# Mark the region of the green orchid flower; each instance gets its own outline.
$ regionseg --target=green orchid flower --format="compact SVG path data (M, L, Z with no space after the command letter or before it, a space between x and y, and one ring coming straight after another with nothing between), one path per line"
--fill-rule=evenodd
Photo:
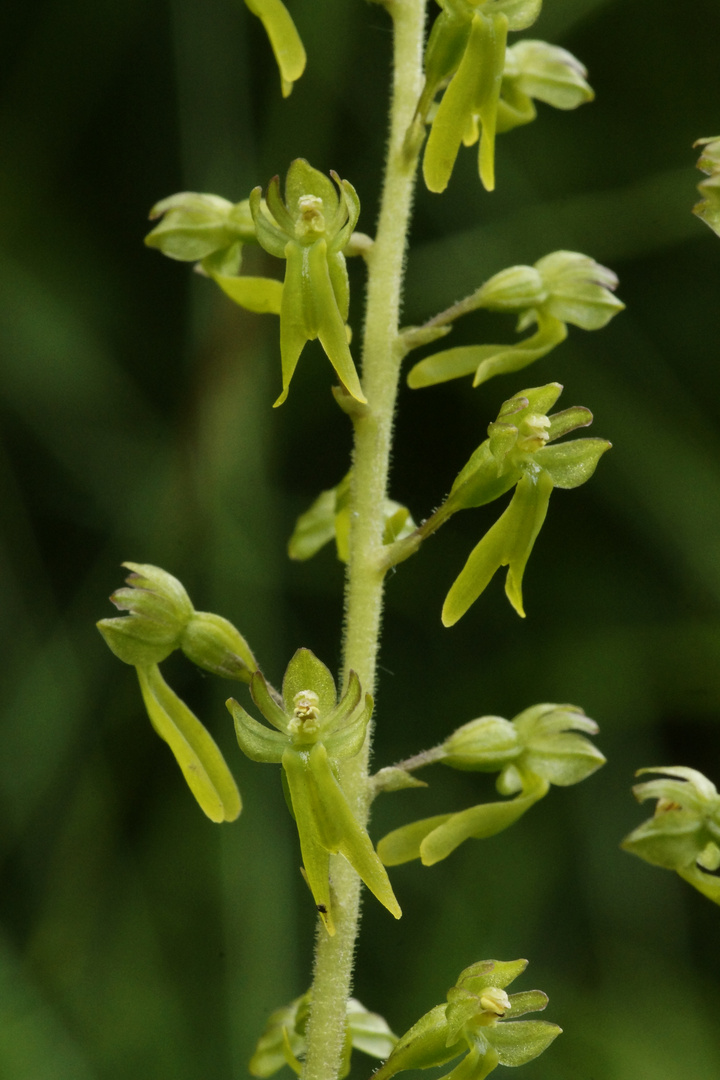
M386 835L378 845L378 853L385 865L395 865L419 858L427 867L443 860L467 839L485 839L509 828L549 791L550 785L569 786L588 777L605 763L605 758L585 735L599 732L596 723L573 705L541 704L525 710L511 721L495 716L481 717L460 727L439 747L427 753L427 763L437 762L464 771L499 772L496 786L499 793L514 798L477 805L459 812L438 815L403 826Z
M446 87L433 118L423 161L423 174L428 190L441 193L448 184L460 146L464 142L468 145L477 140L480 130L479 173L486 190L494 190L494 144L501 84L505 63L507 30L521 30L532 24L540 11L542 0L439 0L442 11L435 22L429 37L425 57L425 86L418 103L412 131L425 122L439 89Z
M169 746L179 765L190 789L204 813L215 822L235 820L241 811L240 793L215 741L199 720L163 679L158 664L178 649L196 665L217 675L248 683L258 665L245 639L228 620L216 614L196 611L182 583L169 573L154 565L125 562L124 566L131 571L126 580L126 587L117 590L110 599L126 615L98 621L97 626L111 651L123 662L135 667L147 713L154 729Z
M281 89L284 97L290 96L294 84L303 74L306 64L306 53L294 23L282 0L244 0L248 9L261 20L269 39L281 76Z
M96 624L111 651L123 662L138 667L145 667L161 662L178 648L194 664L216 675L248 683L258 666L247 642L231 622L219 615L196 611L182 583L171 574L154 565L126 562L122 565L131 571L126 580L127 587L116 590L110 598L115 607L128 614L120 617L101 620Z
M291 559L302 561L309 559L334 538L338 560L348 562L351 519L351 497L352 469L335 488L322 491L315 501L298 519L288 544L288 554ZM384 516L385 524L383 543L390 544L411 535L416 527L408 509L393 500L386 499L384 503Z
M693 212L711 228L720 237L720 137L712 137L698 140L693 146L703 148L696 167L708 175L708 179L701 182L697 188L703 198L693 208Z
M461 1060L443 1076L449 1080L483 1080L499 1065L520 1066L539 1056L562 1031L557 1025L541 1021L524 1021L515 1019L547 1007L548 998L543 992L535 990L508 995L505 988L526 969L527 960L509 962L486 960L472 965L462 972L455 986L448 991L447 1003L439 1005L427 1013L400 1038L385 1064L375 1074L375 1080L388 1080L401 1071L442 1066L462 1056Z
M442 612L442 621L447 627L456 623L482 593L498 569L508 566L505 590L510 602L520 616L525 617L522 596L522 579L527 562L546 515L553 488L570 489L585 483L593 474L600 458L611 446L606 440L581 438L558 446L549 445L557 439L592 422L592 415L587 409L576 407L549 416L545 414L562 392L560 384L552 383L545 386L526 390L505 402L496 421L488 427L488 439L477 449L456 479L441 512L443 519L460 509L482 506L515 487L511 503L473 550L446 597Z
M299 649L291 660L283 679L282 704L273 696L263 676L257 671L250 684L253 700L274 731L255 720L232 698L227 702L241 750L254 761L281 763L290 808L297 825L306 878L327 933L335 934L330 876L330 854L343 854L369 889L397 919L402 915L385 870L364 827L356 820L337 776L337 762L354 756L362 749L373 706L371 695L365 695L364 704L359 679L351 671L347 689L338 702L333 676L309 649Z
M480 309L517 314L519 332L535 324L537 329L528 337L514 345L485 345L456 347L433 354L414 365L406 379L410 388L421 388L473 374L473 386L477 387L497 375L519 371L546 355L567 337L567 323L588 331L604 327L625 306L613 294L619 282L615 274L589 257L577 252L557 251L539 260L532 266L515 266L499 272L457 306L462 314Z
M676 766L640 769L637 775L648 773L662 774L661 778L636 785L632 791L639 802L657 798L655 814L629 834L622 843L623 849L637 855L651 864L671 869L714 903L720 904L720 877L717 872L720 868L720 796L714 784L699 771L686 767Z
M359 216L360 207L357 195L351 184L332 173L334 183L301 158L291 164L286 181L284 202L280 194L279 178L275 177L268 186L267 203L263 202L261 188L255 188L250 196L250 207L258 241L271 255L287 260L280 314L280 340L283 382L283 391L274 406L286 401L289 385L305 343L318 337L345 390L359 403L366 403L350 351L346 324L349 308L349 283L343 250L349 241Z
M249 1073L265 1080L287 1065L300 1076L306 1049L306 1030L312 993L308 991L288 1005L274 1011L270 1016L249 1064ZM340 1080L349 1074L352 1049L356 1049L384 1061L390 1054L397 1040L383 1017L366 1009L356 998L350 998L347 1002L347 1019L345 1049L341 1070L338 1075Z

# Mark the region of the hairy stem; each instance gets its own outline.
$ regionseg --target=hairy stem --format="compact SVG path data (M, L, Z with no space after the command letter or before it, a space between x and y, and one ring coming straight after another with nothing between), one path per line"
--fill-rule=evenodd
M398 331L405 255L418 153L409 156L402 146L423 84L422 63L426 0L387 0L386 5L394 23L394 68L389 143L380 215L375 242L368 254L368 285L362 368L362 381L369 408L356 417L352 496L353 514L345 603L344 680L352 669L358 674L364 691L374 693L383 597L384 572L378 568L383 534L383 502L386 497L393 423L400 365L403 354ZM332 937L319 925L315 955L315 966L304 1080L336 1080L344 1048L346 1004L350 991L355 945L359 927L360 880L344 858L335 855L331 861L336 934ZM370 732L363 752L344 764L341 777L345 793L359 821L367 823L369 805L368 767L370 748Z

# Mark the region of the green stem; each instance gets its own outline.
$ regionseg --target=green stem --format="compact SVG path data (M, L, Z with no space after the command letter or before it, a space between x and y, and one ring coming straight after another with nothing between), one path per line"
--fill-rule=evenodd
M387 0L385 4L394 22L394 70L388 153L379 221L375 242L368 254L368 282L362 370L362 381L369 408L356 418L352 500L353 520L346 586L345 609L344 678L354 669L365 691L374 693L383 596L384 571L378 569L384 529L383 506L387 491L392 432L400 365L403 354L399 333L403 272L418 154L410 156L403 150L404 137L413 117L423 82L422 64L426 0ZM348 863L339 855L330 859L336 930L333 938L319 925L317 934L312 1003L303 1080L334 1080L338 1076L345 1040L346 1003L350 993L355 946L359 927L360 881ZM367 823L369 807L368 769L370 749L370 733L363 752L344 764L341 777L345 793L359 821Z

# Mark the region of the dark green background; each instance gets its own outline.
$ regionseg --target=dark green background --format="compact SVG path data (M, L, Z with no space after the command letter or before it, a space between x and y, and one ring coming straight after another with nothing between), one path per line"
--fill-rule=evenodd
M349 426L329 395L330 369L318 346L308 347L286 406L270 409L280 387L276 320L244 314L189 270L143 248L144 218L154 201L181 189L213 191L237 201L300 155L353 181L363 205L360 228L374 229L384 139L390 32L384 10L357 0L290 0L309 53L308 72L286 102L260 25L238 0L8 0L1 11L0 252L2 691L0 702L0 1076L12 1080L223 1080L240 1077L267 1014L308 985L314 919L276 770L241 759L222 702L233 690L172 659L167 677L209 724L239 780L247 807L236 825L215 827L202 816L144 715L133 673L111 657L94 628L127 559L161 565L182 579L198 607L235 620L275 682L296 646L310 646L334 669L339 661L342 570L329 549L307 565L290 565L283 552L296 515L347 469ZM526 575L524 623L508 608L499 579L455 629L443 630L438 615L447 587L497 508L462 514L389 581L376 762L388 765L483 712L511 716L536 701L572 701L598 720L608 766L578 788L557 789L509 834L466 845L435 869L411 864L392 873L405 916L399 924L368 900L356 994L401 1032L443 996L463 966L483 957L531 959L521 988L542 987L552 999L546 1015L566 1030L548 1053L521 1073L526 1080L715 1080L720 1074L719 990L720 911L673 876L618 851L619 840L645 816L629 793L638 766L687 763L720 782L720 241L690 213L698 180L692 141L720 132L720 9L715 0L550 0L531 33L570 48L588 65L598 100L570 115L540 106L537 123L499 138L497 192L488 197L477 183L474 151L464 152L444 198L419 191L408 270L406 321L420 322L500 269L563 248L583 251L617 270L628 310L597 334L571 328L568 342L530 371L472 391L468 382L401 395L391 493L421 519L440 501L504 399L525 385L561 380L563 403L592 407L595 433L615 444L590 485L556 495ZM492 798L490 778L436 771L430 790L387 796L376 807L373 836L412 818ZM513 337L511 322L477 314L455 330L455 343ZM355 265L352 322L360 335L362 268Z

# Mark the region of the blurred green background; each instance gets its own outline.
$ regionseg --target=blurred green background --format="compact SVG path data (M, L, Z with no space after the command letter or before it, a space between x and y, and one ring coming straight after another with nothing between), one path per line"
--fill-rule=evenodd
M270 409L280 387L276 320L244 314L198 276L142 247L146 213L155 200L180 190L212 191L237 201L300 156L353 181L364 205L359 227L373 231L384 143L390 31L384 11L356 0L290 0L309 53L308 71L286 102L261 27L238 0L7 0L0 11L1 443L2 696L0 700L0 1077L17 1080L228 1080L246 1075L246 1062L269 1011L307 989L314 920L276 770L240 758L222 701L233 689L171 660L163 670L220 741L245 796L246 809L236 825L217 827L202 816L144 715L134 675L110 656L93 623L114 612L105 598L121 583L121 560L157 563L182 579L198 607L227 615L243 630L273 681L300 644L338 666L342 571L329 548L305 566L288 563L284 547L297 513L346 470L349 426L329 395L329 367L316 344L308 348L285 407ZM598 100L571 115L540 107L537 123L499 138L497 193L480 190L473 151L463 153L446 196L418 192L405 310L406 322L419 322L502 268L562 248L582 251L617 270L628 310L598 334L571 329L569 341L526 374L502 377L473 393L468 382L401 394L392 491L420 520L439 502L504 399L522 387L557 379L566 386L561 405L584 404L595 411L594 432L615 444L590 485L556 496L526 574L526 622L510 611L499 578L457 627L444 631L438 618L443 596L495 509L461 515L389 581L376 762L388 765L484 712L510 717L535 701L573 701L598 720L608 766L576 789L556 789L513 830L490 841L468 843L439 867L399 867L392 876L405 916L400 925L369 901L357 970L357 996L400 1032L440 999L465 965L484 957L531 959L521 988L542 987L565 1034L521 1075L529 1080L715 1080L720 1074L720 911L676 878L618 851L619 839L646 816L629 795L635 767L685 763L720 781L720 241L689 212L696 199L693 140L720 132L720 8L714 0L548 0L532 35L564 45L586 62ZM491 798L491 778L435 771L429 791L384 796L376 808L373 836L409 820ZM478 313L456 328L454 343L513 338L511 322ZM353 324L360 326L362 269L354 265ZM363 1057L352 1076L368 1076L373 1063Z

